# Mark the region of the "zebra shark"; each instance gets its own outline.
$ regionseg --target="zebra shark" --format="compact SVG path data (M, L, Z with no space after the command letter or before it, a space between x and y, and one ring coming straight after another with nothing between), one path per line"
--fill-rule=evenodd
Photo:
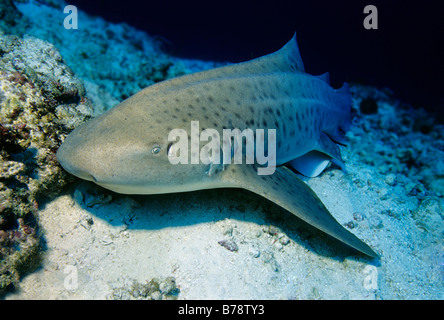
M83 124L70 133L57 152L57 157L63 168L75 176L92 181L105 188L124 194L152 194L182 192L218 188L243 188L262 196L282 207L306 222L368 256L377 257L376 253L366 244L338 223L314 192L298 176L294 170L308 177L318 176L332 161L344 167L338 144L344 143L344 134L350 126L351 95L347 84L336 90L329 85L328 74L314 76L305 72L295 35L287 44L276 52L245 62L225 66L179 77L149 86L98 117ZM191 139L193 128L190 124L197 121L202 132L211 128L219 132L232 128L258 130L275 130L274 150L275 154L271 155L270 140L266 141L264 136L255 141L264 143L272 168L271 174L257 174L261 166L257 163L219 163L214 151L200 154L202 161L195 163L172 163L171 159L180 152L195 156L210 139ZM170 133L179 127L184 134L183 139L188 140L190 147L176 148L179 136L172 140Z

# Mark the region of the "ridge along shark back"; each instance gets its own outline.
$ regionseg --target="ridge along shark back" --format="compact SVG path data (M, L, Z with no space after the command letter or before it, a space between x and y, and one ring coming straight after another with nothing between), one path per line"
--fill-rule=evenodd
M337 90L329 86L328 74L313 76L305 73L295 36L283 47L274 53L249 61L187 75L155 84L142 90L100 116L76 128L66 139L57 152L57 158L65 170L78 177L92 181L105 188L124 194L152 194L181 192L217 188L243 188L262 196L282 207L313 226L368 256L378 257L374 251L336 221L313 191L292 171L296 170L309 178L319 175L332 161L343 167L343 163L337 143L344 143L344 133L348 130L350 122L351 97L347 83ZM223 136L223 131L237 128L243 133L252 130L256 150L259 142L264 144L272 174L258 174L258 170L263 169L262 164L245 162L246 152L242 151L243 159L242 163L225 163L218 160L227 155L227 149L221 148L217 157L211 152L203 152L210 142ZM274 155L270 156L271 149L263 135L259 140L258 130L275 130ZM172 164L171 159L176 157L178 153L186 154L186 160L198 156L201 162ZM169 133L178 128L183 135L172 141ZM176 148L179 140L187 146L191 143L190 147ZM193 130L201 133L197 140L193 139ZM231 144L230 153L236 152L235 144ZM191 126L192 122L198 122L198 128Z

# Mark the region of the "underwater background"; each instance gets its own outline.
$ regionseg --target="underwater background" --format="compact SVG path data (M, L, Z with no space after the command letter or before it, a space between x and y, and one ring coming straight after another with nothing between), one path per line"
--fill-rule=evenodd
M391 87L397 97L415 105L440 111L444 105L440 75L444 72L443 20L444 4L439 1L425 1L419 4L415 1L392 0L386 1L341 0L335 1L263 1L258 3L254 1L226 1L222 4L209 4L205 1L170 2L158 1L139 1L73 0L71 4L78 5L88 13L100 16L110 22L125 22L152 35L163 38L166 50L176 56L210 61L241 62L275 51L290 39L295 31L307 71L311 74L321 74L329 70L333 86L339 87L343 81L361 81L371 85ZM366 30L363 25L364 9L368 5L374 5L378 10L378 29Z
M420 5L407 1L372 1L378 10L378 29L366 30L363 26L365 1L301 1L258 4L248 1L211 4L207 2L115 1L1 0L0 8L0 295L8 299L438 299L444 298L444 261L443 248L444 188L443 65L443 3L436 1L423 1ZM346 173L334 167L307 182L341 224L366 242L380 255L380 259L369 259L359 255L303 223L284 210L246 191L214 190L172 195L130 196L116 194L89 183L75 179L61 168L54 155L66 135L84 121L100 114L149 85L178 76L230 63L248 60L278 50L296 32L306 71L312 74L330 73L333 86L338 88L344 80L350 83L353 97L353 122L347 137L349 145L341 149L347 168ZM65 29L66 5L75 5L78 10L78 29Z

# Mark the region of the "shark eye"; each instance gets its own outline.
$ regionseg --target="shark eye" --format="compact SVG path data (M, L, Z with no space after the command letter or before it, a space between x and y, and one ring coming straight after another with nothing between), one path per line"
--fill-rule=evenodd
M160 146L156 146L158 145L154 146L151 150L152 155L153 154L157 154L159 153L161 149Z

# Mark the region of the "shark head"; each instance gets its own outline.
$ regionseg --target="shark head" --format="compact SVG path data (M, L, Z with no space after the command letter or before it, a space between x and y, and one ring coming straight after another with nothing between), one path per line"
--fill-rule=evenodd
M150 129L145 125L137 124L138 115L132 115L123 116L118 112L109 112L84 124L77 128L67 137L57 153L57 159L65 170L78 177L87 180L92 181L101 186L116 192L130 194L152 194L193 190L193 183L196 183L197 177L202 181L202 173L207 169L202 165L189 165L184 169L185 164L173 164L169 161L168 152L172 144L168 139L166 128L155 127ZM125 122L130 121L131 125Z

